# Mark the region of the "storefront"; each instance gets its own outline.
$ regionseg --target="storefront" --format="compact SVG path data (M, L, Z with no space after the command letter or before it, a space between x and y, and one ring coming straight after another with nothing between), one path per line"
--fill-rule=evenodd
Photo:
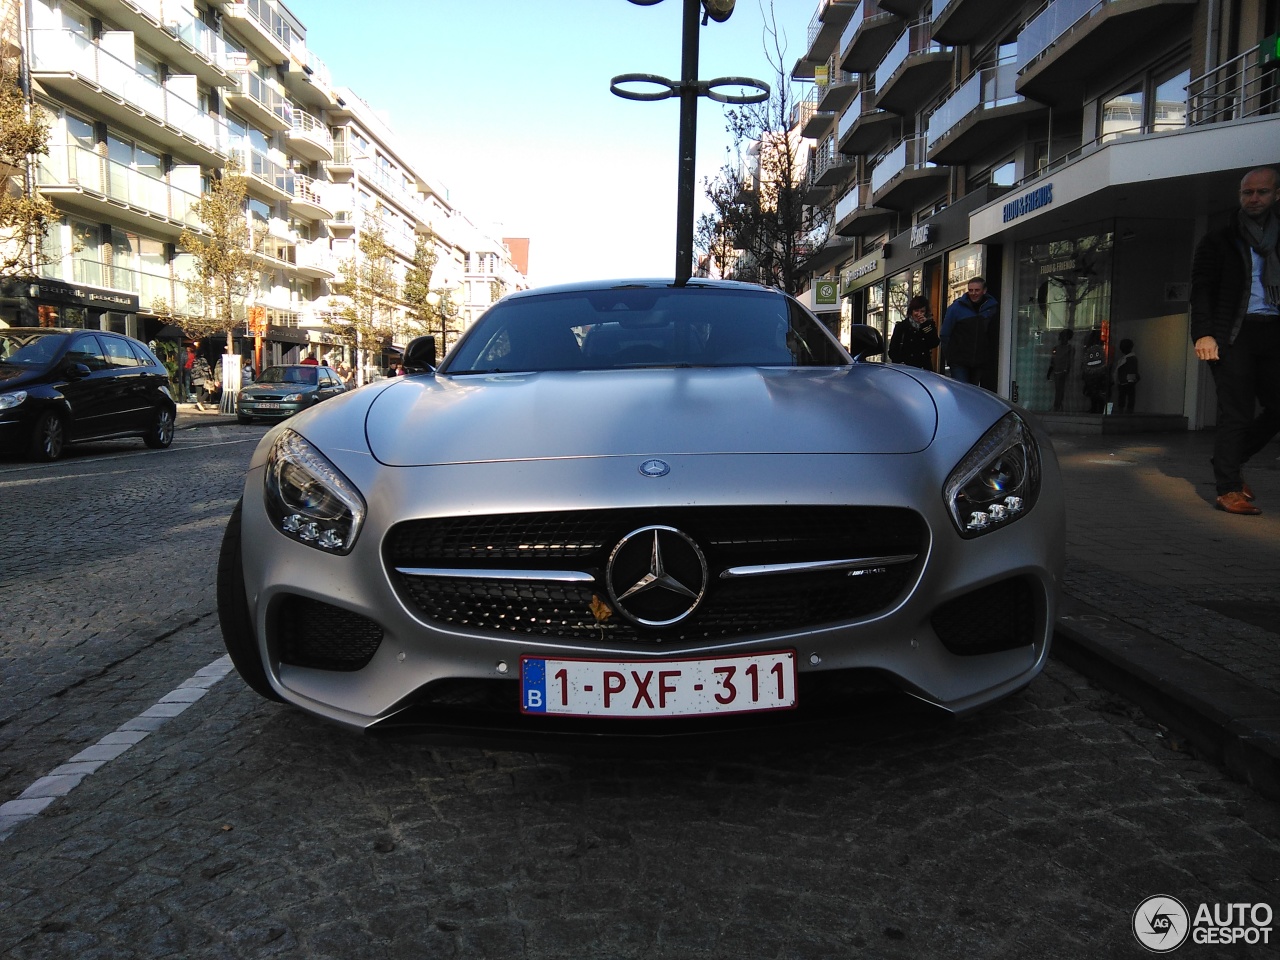
M44 278L0 281L0 325L76 328L108 330L142 339L138 314L140 298L135 294Z

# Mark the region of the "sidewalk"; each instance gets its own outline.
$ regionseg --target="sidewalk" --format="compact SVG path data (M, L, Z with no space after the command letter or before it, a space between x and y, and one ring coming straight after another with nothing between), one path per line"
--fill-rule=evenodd
M1054 651L1056 657L1135 702L1171 732L1267 796L1280 799L1280 460L1280 447L1270 445L1245 470L1263 516L1232 516L1216 509L1211 470L1212 432L1173 433L1054 437L1066 489L1068 516L1068 563Z

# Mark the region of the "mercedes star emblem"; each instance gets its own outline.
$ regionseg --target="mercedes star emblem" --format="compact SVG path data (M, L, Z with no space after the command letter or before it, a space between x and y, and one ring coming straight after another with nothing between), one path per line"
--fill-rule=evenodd
M672 626L693 614L705 594L708 581L708 569L705 557L695 542L686 534L670 526L650 525L633 531L622 538L612 551L606 573L606 585L615 609L637 625L654 628Z

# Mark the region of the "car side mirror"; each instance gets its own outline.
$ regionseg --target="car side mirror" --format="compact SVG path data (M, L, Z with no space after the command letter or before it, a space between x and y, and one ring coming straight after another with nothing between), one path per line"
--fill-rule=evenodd
M852 324L850 331L850 351L856 360L862 360L884 352L884 341L883 336L877 328L864 324Z
M76 380L87 378L92 372L88 366L80 362L70 362L65 366L64 371L67 376Z
M437 364L436 345L434 337L428 335L414 338L407 344L403 356L402 363L407 373L413 373L432 372Z

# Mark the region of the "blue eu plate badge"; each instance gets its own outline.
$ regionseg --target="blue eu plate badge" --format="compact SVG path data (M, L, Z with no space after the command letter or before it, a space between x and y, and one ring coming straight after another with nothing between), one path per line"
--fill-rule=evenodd
M522 707L524 712L533 713L546 713L546 660L529 658L522 661Z

